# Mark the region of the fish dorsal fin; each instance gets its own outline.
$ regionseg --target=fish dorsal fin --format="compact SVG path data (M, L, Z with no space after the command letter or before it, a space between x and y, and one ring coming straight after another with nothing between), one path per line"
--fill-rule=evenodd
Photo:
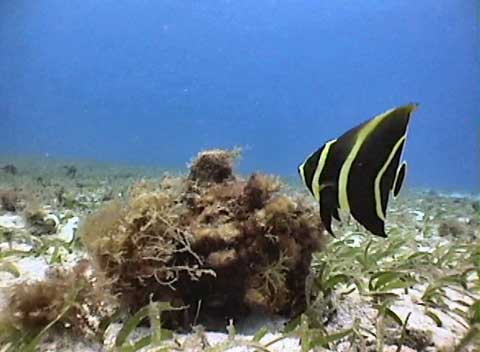
M404 161L398 169L396 175L393 187L393 198L397 198L400 192L402 185L403 185L407 170L407 163Z
M329 141L322 147L321 151L312 180L312 186L311 184L313 194L316 200L320 202L320 194L323 188L333 186L333 182L323 182L321 177L326 163L327 157L331 147L336 141L335 139Z
M304 184L312 195L317 198L314 192L313 182L316 172L318 163L324 149L326 145L324 145L307 157L303 163L299 165L298 170L300 176Z

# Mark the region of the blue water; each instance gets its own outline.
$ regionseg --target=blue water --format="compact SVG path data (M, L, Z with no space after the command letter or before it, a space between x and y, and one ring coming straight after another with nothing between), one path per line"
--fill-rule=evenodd
M477 7L475 1L461 0L369 0L290 0L246 0L68 1L62 0L46 1L1 0L0 8L0 152L46 155L53 157L83 158L180 168L202 148L242 146L247 147L239 170L295 175L298 162L328 139L335 137L354 125L389 108L413 101L421 104L411 124L405 157L410 163L408 181L409 185L476 191L478 178L478 120L480 116Z

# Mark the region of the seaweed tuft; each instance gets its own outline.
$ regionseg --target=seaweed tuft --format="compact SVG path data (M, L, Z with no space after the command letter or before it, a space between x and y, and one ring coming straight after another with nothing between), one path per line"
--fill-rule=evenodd
M12 212L16 212L23 209L25 205L24 196L22 192L14 188L10 189L0 189L0 205L2 210Z
M235 161L240 155L240 149L227 150L216 149L212 150L201 151L192 162L190 166L190 171L189 178L200 183L220 183L224 181L233 179L233 165Z
M83 260L71 269L56 268L49 271L46 278L41 281L19 283L10 288L7 305L0 318L0 330L10 334L15 331L25 334L35 335L51 323L56 323L51 327L55 332L70 331L70 333L88 338L95 338L99 332L101 320L111 316L115 308L115 299L109 292L105 281L97 275L88 261Z
M451 219L447 221L444 221L439 225L438 230L439 235L443 237L463 238L466 239L476 240L476 235L475 231L477 230L477 222L473 220L468 223L463 223L456 219Z
M260 209L264 207L267 201L271 196L274 193L279 191L281 187L281 184L277 177L262 175L263 174L254 173L249 179L244 191L246 205L250 211L251 210Z

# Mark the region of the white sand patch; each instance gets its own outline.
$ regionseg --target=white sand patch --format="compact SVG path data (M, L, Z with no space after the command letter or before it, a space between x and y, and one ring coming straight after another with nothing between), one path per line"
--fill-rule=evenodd
M24 219L20 216L16 214L12 213L7 213L3 215L0 215L0 226L7 228L14 229L20 229L25 227L25 223Z
M65 242L70 243L74 238L76 229L77 229L79 221L79 217L74 216L76 217L69 218L65 224L59 228L58 232L56 236L61 240Z
M415 220L419 222L423 221L425 216L425 213L421 211L417 210L412 210L408 212L415 216Z
M353 326L355 320L359 320L362 326L373 327L378 312L373 308L370 300L360 295L358 291L354 291L340 299L336 303L337 309L336 314L326 327L328 332L334 333L344 329L347 329ZM338 289L337 292L341 292Z
M38 257L27 257L15 260L9 259L10 262L14 263L19 270L20 274L20 278L14 278L11 274L4 272L0 272L0 287L6 287L17 282L24 281L29 281L40 280L44 279L45 275L45 271L48 267L48 264L46 263L44 258Z
M279 339L282 334L274 334L268 333L261 339L260 343L264 345L275 340L279 340L268 347L271 352L284 352L289 351L296 352L301 350L298 338L285 338ZM223 351L234 352L248 352L259 351L253 345L253 335L243 335L239 334L235 336L235 340L238 341L239 346L228 347ZM228 334L216 332L206 332L204 335L205 342L210 346L227 345L229 338ZM184 351L195 352L203 350L197 345L192 344L189 349L189 339L192 339L193 335L181 335L176 338L187 347Z
M9 288L16 284L27 281L31 281L42 280L45 276L45 272L48 266L44 259L39 257L28 257L14 260L13 258L8 260L16 266L21 275L17 278L11 274L6 272L0 272L0 311L4 309L7 300Z
M3 251L10 250L14 250L18 251L27 252L31 250L32 249L32 245L25 243L20 243L13 241L9 243L7 242L1 242L0 245L0 250Z
M186 334L175 334L173 339L170 341L171 347L175 347L184 352L198 352L202 351L207 347L222 347L220 351L237 352L250 352L259 351L255 347L256 342L253 341L254 335L248 334L236 334L232 340L227 333L219 332L201 332ZM285 338L279 333L268 333L258 342L263 346L271 342L274 342L267 348L272 352L297 352L301 351L299 339L290 337ZM121 327L121 324L112 324L106 332L105 347L108 350L113 348L115 343L115 339ZM137 328L133 333L132 339L135 341L149 333L149 328ZM153 352L159 348L149 347L139 350L142 352ZM277 324L273 320L271 324Z

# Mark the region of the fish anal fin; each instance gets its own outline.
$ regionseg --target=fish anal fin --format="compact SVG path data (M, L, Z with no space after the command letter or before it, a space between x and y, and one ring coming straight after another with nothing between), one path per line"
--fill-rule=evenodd
M387 238L386 231L385 233L384 223L381 224L383 225L372 228L365 228L369 231L373 234L380 237ZM365 227L365 225L363 226Z
M373 234L381 237L386 238L388 237L387 234L386 234L384 229L382 229L381 232L374 233L372 232Z
M384 221L378 218L364 218L364 219L358 216L358 214L352 213L353 218L368 231L373 234L377 236L386 238L387 236L385 232L385 225Z
M331 226L330 226L327 228L326 229L331 236L335 238L336 238L336 236L331 228Z
M331 227L332 219L331 215L324 211L323 212L321 206L320 208L320 217L323 225L329 234L331 234L334 238L335 236Z
M337 221L341 221L338 210L338 208L334 208L333 210L332 208L332 214L333 218L337 220Z

